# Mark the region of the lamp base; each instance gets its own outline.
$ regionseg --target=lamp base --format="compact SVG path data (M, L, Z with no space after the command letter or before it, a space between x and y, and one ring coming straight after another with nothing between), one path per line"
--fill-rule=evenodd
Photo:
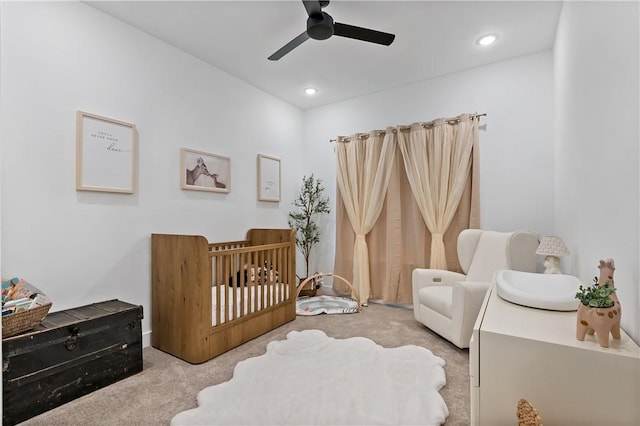
M546 268L544 272L546 274L562 274L562 270L560 268L560 258L556 256L547 255L544 260L543 264Z

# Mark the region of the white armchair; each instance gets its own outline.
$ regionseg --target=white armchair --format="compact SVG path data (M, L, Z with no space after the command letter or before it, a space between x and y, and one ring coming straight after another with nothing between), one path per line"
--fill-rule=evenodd
M502 232L468 229L461 232L458 238L457 250L460 264L465 274L435 269L414 269L412 276L414 316L416 320L461 348L468 348L472 330L487 290L491 285L495 272L504 269L510 269L528 272L535 272L537 259L535 252L539 244L538 234L526 231Z

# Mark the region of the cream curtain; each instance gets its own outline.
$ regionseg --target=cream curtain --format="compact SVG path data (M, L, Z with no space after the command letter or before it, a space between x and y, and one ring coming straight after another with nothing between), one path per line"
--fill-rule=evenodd
M432 249L432 234L426 225L421 210L411 188L399 143L395 143L389 182L385 193L382 209L375 223L365 237L368 253L367 261L370 287L363 290L369 295L368 299L382 300L387 303L412 303L411 275L414 268L429 268ZM473 146L471 171L465 181L462 196L452 220L442 239L445 247L446 269L461 272L456 250L458 234L465 229L479 227L479 150ZM354 230L342 196L336 196L336 240L334 272L355 283L354 272L357 264L361 262L354 259L354 246L356 242L356 234ZM339 282L334 281L333 288L338 294L348 294L350 290ZM389 130L410 134L409 128L397 128L387 129L387 135L392 134ZM336 144L336 150L347 149L349 142ZM338 172L346 166L338 161L337 166ZM355 168L347 169L351 173L356 173ZM477 144L477 132L474 138L474 145ZM337 192L342 193L339 182Z
M471 169L473 147L477 145L478 133L477 121L465 114L453 120L439 119L427 124L420 123L412 125L408 131L398 131L398 140L411 190L416 200L425 223L432 234L431 245L430 269L447 269L447 262L443 237L449 226L459 205Z
M353 247L353 266L352 285L357 289L362 303L367 303L370 295L369 252L366 240L366 236L374 225L383 206L387 189L397 143L396 134L392 128L385 132L374 131L366 135L352 135L350 143L337 143L337 184L348 219L355 234L355 241Z

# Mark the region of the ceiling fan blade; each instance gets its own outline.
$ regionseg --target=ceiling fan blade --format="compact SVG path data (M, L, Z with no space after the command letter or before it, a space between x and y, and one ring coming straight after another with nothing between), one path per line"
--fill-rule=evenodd
M360 40L379 44L388 46L396 39L394 34L387 33L369 29L335 22L334 25L334 35Z
M274 61L278 60L295 48L310 38L306 31L305 31L292 40L273 54L267 58Z
M308 15L310 16L313 15L321 14L322 12L322 7L326 6L329 2L328 1L324 2L325 3L323 6L323 2L319 1L309 1L303 0L303 3Z

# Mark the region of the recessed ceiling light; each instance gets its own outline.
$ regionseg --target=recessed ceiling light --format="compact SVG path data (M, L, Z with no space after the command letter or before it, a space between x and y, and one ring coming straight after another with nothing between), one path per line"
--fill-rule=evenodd
M315 88L306 88L304 92L308 95L313 95L318 92L317 91Z
M490 35L485 35L479 38L476 43L479 45L483 46L487 46L492 44L493 43L498 39L498 35L496 34L488 34Z

